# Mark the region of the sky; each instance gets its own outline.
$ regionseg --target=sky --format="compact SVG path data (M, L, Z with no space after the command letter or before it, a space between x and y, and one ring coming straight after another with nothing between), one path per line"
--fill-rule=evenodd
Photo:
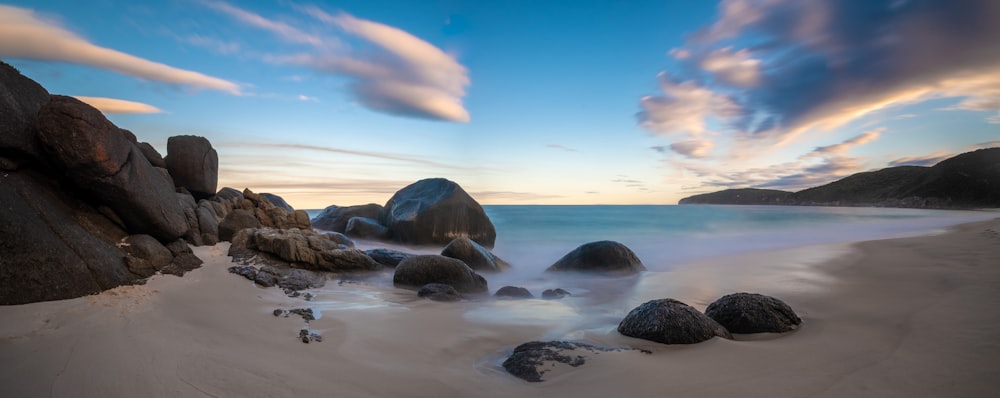
M396 191L421 178L442 177L454 180L482 204L672 204L686 196L729 188L805 189L863 171L899 165L930 165L958 153L1000 145L1000 4L994 0L906 0L422 1L195 0L131 1L92 0L88 2L32 0L0 2L0 57L53 93L78 97L165 154L168 136L192 134L207 137L220 155L219 185L277 194L299 209L384 202Z

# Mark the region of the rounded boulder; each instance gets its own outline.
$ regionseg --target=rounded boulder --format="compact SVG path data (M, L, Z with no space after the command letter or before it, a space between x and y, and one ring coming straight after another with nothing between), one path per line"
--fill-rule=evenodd
M620 243L612 241L599 241L583 244L564 256L545 271L550 272L568 271L613 274L634 274L646 270L646 268L632 250Z
M666 344L690 344L702 342L717 336L732 339L731 334L724 327L694 308L682 302L672 299L661 299L649 301L631 310L618 326L618 332L626 336L638 338Z
M724 296L709 305L706 309L705 314L734 333L748 334L753 333L781 333L795 330L801 324L801 320L789 305L776 298L754 293L737 293Z
M393 278L394 285L398 287L411 288L418 288L427 284L436 283L450 285L461 293L487 293L488 289L486 280L475 272L460 260L437 255L418 255L403 260L396 267Z
M381 224L389 228L395 240L405 244L422 245L444 245L459 237L466 237L488 248L492 248L496 238L496 232L493 224L481 206L455 182L441 178L432 178L418 181L398 191L386 204L380 219Z

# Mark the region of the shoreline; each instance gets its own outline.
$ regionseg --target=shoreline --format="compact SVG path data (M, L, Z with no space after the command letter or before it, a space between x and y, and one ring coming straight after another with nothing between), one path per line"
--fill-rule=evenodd
M583 295L570 301L499 301L440 303L417 299L414 292L361 283L341 289L332 279L312 303L287 297L278 289L259 289L224 269L230 265L225 244L194 249L207 263L182 278L160 275L143 286L127 286L76 299L0 307L0 380L14 396L298 396L331 395L344 397L545 394L600 396L627 391L632 395L717 396L986 396L1000 386L994 375L1000 374L1000 313L996 312L1000 290L1000 219L956 225L943 234L828 245L830 260L810 255L814 247L714 257L666 271L651 273L626 287L629 293L618 299ZM617 335L613 326L636 301L673 296L699 309L732 289L757 286L756 291L783 299L805 320L800 330L779 336L740 336L735 341L716 339L690 346L667 346ZM551 336L577 339L607 346L629 346L651 350L653 354L606 353L575 369L556 369L547 382L530 384L507 374L498 365L516 344ZM304 345L295 336L307 324L298 317L274 318L272 310L311 306L325 309L307 328L322 334L323 341ZM607 313L581 314L594 301Z

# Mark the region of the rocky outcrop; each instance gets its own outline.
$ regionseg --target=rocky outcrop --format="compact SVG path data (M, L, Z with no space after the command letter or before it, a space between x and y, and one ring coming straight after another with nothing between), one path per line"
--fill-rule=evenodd
M437 283L450 285L461 293L484 293L488 292L487 282L482 276L477 274L462 261L447 257L436 255L419 255L402 260L396 267L393 278L394 286L415 289L430 283Z
M292 267L319 271L340 272L374 271L380 269L381 265L360 250L352 249L338 243L326 236L310 230L302 230L295 228L285 230L272 228L259 228L255 229L243 229L233 238L229 253L236 261L248 259L260 254L265 255L260 259L277 264L287 264Z
M510 268L510 264L496 256L487 249L467 237L462 237L453 240L442 250L441 255L461 260L466 263L469 267L476 271L497 272Z
M60 171L66 175L74 185L102 204L114 210L130 231L152 235L161 241L171 241L180 237L187 231L187 225L182 210L174 198L174 188L169 176L150 165L141 151L126 136L123 132L109 121L96 109L72 97L52 96L51 100L38 113L37 127L38 137L45 152Z
M691 344L701 342L717 336L732 339L731 334L722 326L707 316L688 305L679 301L671 299L658 299L649 301L631 310L620 323L617 330L623 335L666 344Z
M585 244L580 246L564 256L545 271L550 272L568 271L623 275L634 274L646 270L639 258L627 247L621 243L610 241L599 241Z
M0 133L0 157L6 160L0 162L4 170L12 171L18 169L17 165L21 162L40 158L41 150L36 135L35 128L36 116L38 112L49 100L50 95L43 87L34 81L22 75L15 69L6 63L0 62Z
M345 233L350 219L356 217L361 217L378 220L383 210L381 205L370 203L371 204L352 206L330 206L324 209L321 213L311 220L313 227L317 229L342 233Z
M493 248L496 236L495 228L482 207L457 184L442 177L418 181L402 189L392 196L385 206L380 219L381 224L389 228L393 239L404 244L421 245L444 245L457 238L466 237L488 248Z
M508 286L504 286L497 290L494 296L498 298L515 299L527 299L534 298L533 294L527 289L522 287Z
M268 193L260 193L259 195L267 200L276 207L281 208L289 212L294 212L295 210L292 206L287 203L282 197L274 194Z
M169 137L167 144L167 154L165 161L169 172L176 186L184 188L191 192L198 199L210 197L216 193L218 181L218 155L207 138L196 136L186 135Z
M232 266L227 271L244 277L260 287L268 287L277 286L290 291L297 291L312 288L318 288L324 286L328 278L324 273L300 269L294 269L286 266L274 265L264 265L259 268L251 265Z
M235 209L226 215L222 221L218 226L218 231L219 239L223 241L231 241L236 234L243 229L252 228L259 228L260 222L254 215L253 211L240 208L241 209Z
M781 333L795 330L801 324L801 320L789 305L780 300L773 297L752 293L737 293L724 296L709 305L704 313L733 333L747 334L752 333Z
M381 248L371 249L365 251L367 255L386 267L394 268L402 261L408 258L416 256L416 254L406 253L389 249Z
M418 290L418 297L425 298L434 301L443 301L448 302L455 301L459 301L463 298L460 293L450 285L438 283L431 283L423 286Z

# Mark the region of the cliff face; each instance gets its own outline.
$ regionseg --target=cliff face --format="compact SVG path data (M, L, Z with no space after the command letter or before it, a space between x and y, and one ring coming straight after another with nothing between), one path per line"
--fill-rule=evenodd
M692 196L680 200L680 204L794 205L902 207L923 208L1000 208L1000 148L990 148L962 154L943 161L932 167L902 166L855 174L829 184L796 192L754 189L731 189L718 192Z

